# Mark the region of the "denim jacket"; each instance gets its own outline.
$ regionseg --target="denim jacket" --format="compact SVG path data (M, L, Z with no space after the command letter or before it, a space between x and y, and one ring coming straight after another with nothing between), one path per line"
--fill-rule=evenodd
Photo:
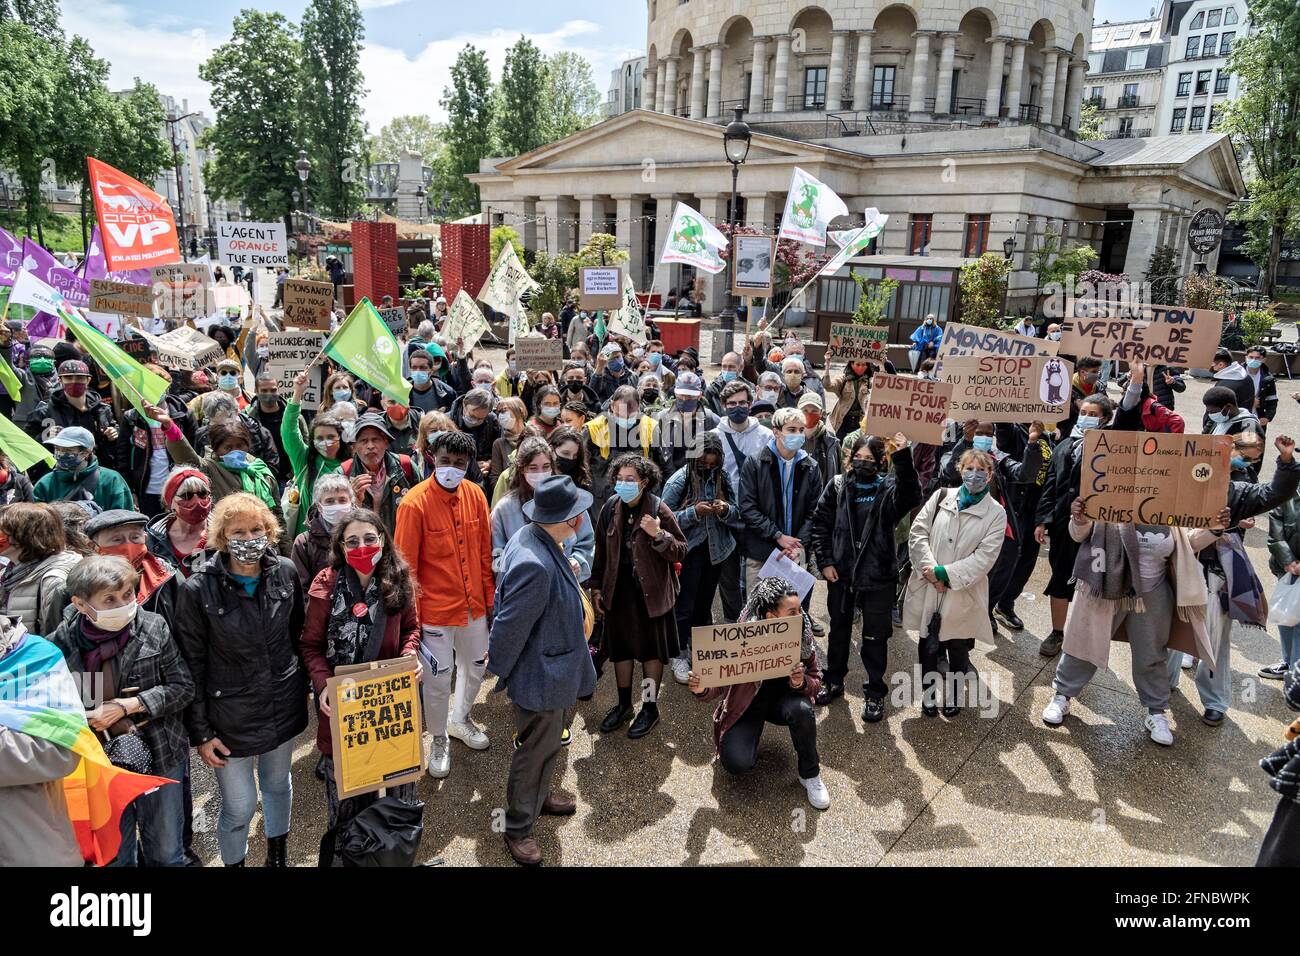
M687 501L690 463L673 473L664 486L662 497L665 504L673 510L690 549L696 548L707 540L711 562L717 564L726 559L736 547L736 534L743 530L735 492L724 471L717 470L717 479L722 482L721 497L713 478L706 482L704 488L706 496L711 500L723 497L731 503L723 520L711 515L701 519L694 509L695 500Z

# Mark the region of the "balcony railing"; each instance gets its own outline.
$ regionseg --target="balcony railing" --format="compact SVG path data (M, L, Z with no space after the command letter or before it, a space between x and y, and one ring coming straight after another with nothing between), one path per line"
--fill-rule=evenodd
M1019 119L1031 122L1040 122L1041 112L1040 106L1032 104L1022 104L1019 108Z
M1103 110L1106 109L1106 101L1104 96L1090 97L1084 102L1089 105L1090 105L1099 110Z
M1119 96L1116 102L1116 108L1120 109L1135 108L1140 105L1140 97L1136 94L1128 94Z
M870 102L870 109L875 112L890 113L907 113L909 97L905 94L882 94L873 96Z

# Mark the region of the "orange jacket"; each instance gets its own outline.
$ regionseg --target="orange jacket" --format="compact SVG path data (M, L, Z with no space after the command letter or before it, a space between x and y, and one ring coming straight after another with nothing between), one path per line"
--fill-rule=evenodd
M449 493L431 478L417 485L403 499L396 513L395 543L413 571L418 593L418 612L421 625L442 626L466 626L472 618L482 617L492 608L495 584L492 569L491 525L486 497L477 484L463 480L455 493Z

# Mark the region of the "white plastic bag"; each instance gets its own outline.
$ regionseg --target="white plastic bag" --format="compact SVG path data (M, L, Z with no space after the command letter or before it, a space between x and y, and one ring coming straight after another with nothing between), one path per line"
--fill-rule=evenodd
M1300 623L1300 580L1294 575L1287 575L1280 579L1271 599L1267 624L1291 627Z

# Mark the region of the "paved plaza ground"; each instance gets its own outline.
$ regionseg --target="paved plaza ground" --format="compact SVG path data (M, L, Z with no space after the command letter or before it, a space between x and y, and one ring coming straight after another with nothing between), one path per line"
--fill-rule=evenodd
M733 779L712 762L711 705L700 704L669 676L660 700L662 720L647 738L634 742L622 731L602 737L595 728L616 699L611 667L606 669L594 700L579 705L572 723L573 742L560 761L560 786L579 797L576 817L541 819L536 832L547 865L816 864L841 865L1251 865L1278 799L1256 762L1278 746L1291 715L1282 700L1281 683L1256 678L1256 669L1279 658L1277 635L1236 626L1233 634L1234 706L1219 729L1202 724L1196 691L1186 671L1170 705L1176 745L1164 748L1149 741L1131 679L1127 644L1113 645L1110 672L1098 672L1060 728L1041 723L1056 661L1038 655L1039 640L1049 631L1046 554L1017 607L1027 629L978 647L972 657L993 696L987 712L967 711L954 720L923 718L918 705L890 709L884 722L865 726L860 716L862 671L855 639L846 697L819 711L818 743L832 806L819 814L805 799L787 730L768 725L753 774ZM451 775L440 782L424 776L418 790L426 805L421 862L441 857L448 865L513 866L499 833L513 726L508 701L489 676L472 715L493 741L489 750L475 753L453 740ZM292 865L314 865L326 815L323 783L315 779L314 723L298 740L294 770L294 820L289 846ZM215 830L218 797L212 773L195 758L196 847L209 865L217 865ZM1279 414L1269 433L1300 437L1300 410L1283 378ZM915 638L896 628L890 648L890 670L910 675L917 659ZM1269 593L1266 517L1245 537L1249 553ZM1198 431L1205 382L1193 381L1177 403ZM259 865L264 853L260 814L254 821L249 861ZM813 611L826 622L824 583L814 591ZM1262 479L1271 478L1275 451L1270 448Z

